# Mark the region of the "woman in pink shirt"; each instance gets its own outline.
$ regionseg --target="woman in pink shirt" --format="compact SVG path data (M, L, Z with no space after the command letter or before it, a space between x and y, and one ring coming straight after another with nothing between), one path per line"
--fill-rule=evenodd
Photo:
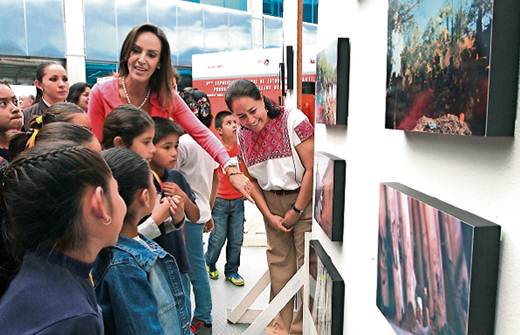
M123 104L131 104L143 110L152 116L174 119L188 133L222 166L230 177L230 181L234 187L250 199L251 184L247 178L239 173L238 163L230 159L229 155L218 139L199 121L173 88L174 78L170 47L165 33L159 27L149 24L143 24L133 28L126 37L121 48L118 75L95 85L90 94L88 113L91 120L93 132L101 142L103 124L108 114L116 107Z

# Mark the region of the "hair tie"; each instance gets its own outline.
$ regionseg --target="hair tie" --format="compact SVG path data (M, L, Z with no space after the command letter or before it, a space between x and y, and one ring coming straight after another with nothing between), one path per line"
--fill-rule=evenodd
M39 131L39 129L34 129L32 134L28 141L27 142L25 148L28 149L32 148L36 145L35 144L36 137Z
M35 120L36 124L41 125L43 125L43 115L38 116Z

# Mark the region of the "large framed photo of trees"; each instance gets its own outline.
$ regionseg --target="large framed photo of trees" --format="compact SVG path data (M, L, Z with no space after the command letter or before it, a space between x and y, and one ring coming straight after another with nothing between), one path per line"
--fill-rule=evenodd
M316 98L315 96L316 123L321 123L327 125L347 125L348 112L349 80L350 52L350 46L348 38L338 38L317 54L316 63Z
M517 104L518 70L520 35L519 22L520 0L389 0L387 47L387 61L386 128L410 131L456 135L493 136L513 136Z
M330 154L319 151L315 153L315 166L314 171L315 175L314 204L314 217L316 221L327 235L331 241L343 241L345 185L346 162L342 159Z
M327 254L318 240L311 240L309 244L309 304L308 308L318 335L343 335L344 293L345 289L343 280L333 263L329 255Z
M494 334L494 326L499 256L500 226L397 183L385 183L380 186L379 232L378 247L377 305L398 335L419 334L458 335L485 334Z

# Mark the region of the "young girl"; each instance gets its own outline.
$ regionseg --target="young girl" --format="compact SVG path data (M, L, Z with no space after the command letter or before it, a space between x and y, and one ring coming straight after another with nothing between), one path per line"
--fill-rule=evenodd
M0 301L0 328L4 334L103 334L103 326L89 274L92 266L100 250L116 243L126 211L126 207L117 190L117 185L107 165L99 155L85 148L76 146L55 148L43 147L33 149L23 154L9 165L3 173L1 186L6 242L15 257L24 259L20 269Z
M37 145L64 141L73 143L73 145L81 145L99 153L102 150L99 142L95 136L87 129L81 126L75 124L64 122L53 122L43 126L41 129L33 129L30 131L17 134L11 139L9 146L9 154L12 160L23 151Z
M119 185L119 192L127 205L128 209L117 244L101 254L94 268L93 274L95 279L97 297L103 311L106 333L111 334L190 334L187 306L178 267L173 257L153 241L138 233L138 223L145 216L150 214L157 198L152 175L148 163L135 153L125 148L112 148L102 153ZM184 209L180 204L172 214L174 220L184 217ZM175 205L172 199L165 199L171 206Z
M77 105L86 113L88 110L89 97L92 85L84 82L79 82L70 86L69 93L66 100Z
M133 151L147 161L151 161L156 151L153 141L155 133L154 122L148 114L131 105L123 105L116 108L106 119L103 129L103 146L105 149L113 147L125 147ZM139 225L139 232L148 237L154 239L158 244L175 257L178 255L178 248L185 248L184 243L178 244L179 240L183 241L180 229L184 223L184 218L172 221L168 220L165 227L163 224L166 218L161 216L159 210L154 208L149 218ZM184 197L180 196L174 197L175 194L170 194L173 198L175 203L180 202L184 208ZM182 261L176 258L177 262Z
M51 61L53 62L44 62L37 67L36 74L36 80L33 82L37 89L36 103L23 111L24 117L24 129L27 130L33 118L43 114L47 109L49 107L58 102L64 102L68 94L69 85L67 73L63 66L57 62Z
M9 159L8 150L9 143L13 131L19 131L22 126L22 115L18 107L18 102L14 93L9 85L5 82L0 82L0 166Z
M237 132L240 155L246 165L248 173L254 178L252 195L264 218L268 243L267 256L271 281L270 301L274 298L296 272L303 263L304 253L304 233L311 230L311 195L313 172L313 127L303 113L297 109L286 109L276 106L267 98L263 96L255 84L247 80L239 80L232 83L226 91L225 100L228 107L238 119L240 126ZM281 333L302 334L302 310L300 306L293 319L293 299L282 310L279 317L270 326Z
M61 102L53 105L49 107L43 115L41 119L37 118L30 123L30 128L41 128L41 124L47 124L53 122L67 122L82 126L90 130L91 130L91 125L90 120L88 116L78 105L68 102Z

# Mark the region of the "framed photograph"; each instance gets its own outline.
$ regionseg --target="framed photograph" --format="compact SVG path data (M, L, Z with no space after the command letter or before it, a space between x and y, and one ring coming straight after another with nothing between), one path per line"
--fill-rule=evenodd
M332 43L328 45L325 49L318 53L316 60L316 70L317 74L316 81L316 97L315 102L316 118L316 122L328 125L347 125L348 107L349 83L350 51L349 38L339 38Z
M442 334L451 335L494 334L494 327L499 254L500 226L397 183L385 183L380 185L380 200L378 254L377 306L394 329L398 335L419 334Z
M309 304L308 308L318 335L339 335L343 334L344 294L344 282L341 276L333 264L329 255L327 254L318 240L311 240L309 244Z
M470 136L513 136L517 104L519 44L520 40L520 27L519 22L520 0L474 0L428 1L389 0L387 45L386 128L417 132Z
M315 166L314 170L315 176L314 205L314 217L317 222L332 241L343 241L344 212L345 192L345 181L346 161L330 154L319 151L315 153Z

